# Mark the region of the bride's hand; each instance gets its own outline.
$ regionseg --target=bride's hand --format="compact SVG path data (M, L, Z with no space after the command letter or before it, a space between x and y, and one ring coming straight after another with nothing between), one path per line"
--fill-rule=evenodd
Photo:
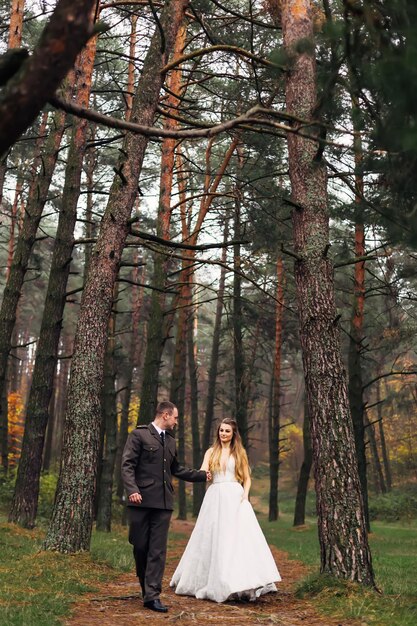
M248 494L243 493L245 494L242 495L241 502L248 501L249 501Z

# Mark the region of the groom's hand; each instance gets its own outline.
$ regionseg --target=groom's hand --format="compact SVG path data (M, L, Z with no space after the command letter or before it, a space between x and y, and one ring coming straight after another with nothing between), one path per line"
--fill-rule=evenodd
M136 504L140 504L142 501L142 497L140 493L134 493L130 495L129 496L129 502Z
M210 471L207 471L206 473L207 477L206 479L207 481L211 481L212 479L212 475Z

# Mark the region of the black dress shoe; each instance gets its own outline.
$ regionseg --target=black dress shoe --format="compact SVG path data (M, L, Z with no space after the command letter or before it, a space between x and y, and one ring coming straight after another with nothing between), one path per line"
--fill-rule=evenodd
M159 599L155 599L157 600L153 600L145 602L144 603L144 607L154 611L164 613L168 612L168 608L163 604L161 602Z

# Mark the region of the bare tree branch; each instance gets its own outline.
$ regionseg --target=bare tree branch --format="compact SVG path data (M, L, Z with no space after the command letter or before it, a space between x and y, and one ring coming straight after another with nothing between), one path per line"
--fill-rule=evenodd
M93 33L93 11L98 0L60 0L42 34L33 54L25 61L15 76L9 80L0 97L0 155L4 154L17 140L36 118L41 110L58 88L68 72L73 67L76 57Z
M165 73L184 62L203 55L218 51L226 51L248 59L252 61L255 61L260 64L268 67L272 67L283 71L287 71L287 68L274 63L264 58L254 54L240 47L226 44L218 44L210 47L198 49L188 54L184 55L169 63L162 69L162 73Z
M137 237L146 241L149 241L161 244L168 247L189 250L199 250L199 251L211 249L216 249L235 245L236 244L247 244L251 242L246 240L238 241L232 241L224 243L218 242L218 243L194 245L187 244L183 242L176 242L171 240L167 240L145 232L131 229L130 231L130 235Z

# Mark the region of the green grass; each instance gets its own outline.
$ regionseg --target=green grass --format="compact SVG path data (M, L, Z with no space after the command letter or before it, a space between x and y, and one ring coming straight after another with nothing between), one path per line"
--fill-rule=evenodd
M127 539L127 528L115 524L111 533L92 532L91 553L82 553L74 555L63 555L56 553L42 551L43 529L29 531L4 522L0 524L0 626L56 626L62 623L62 619L70 614L72 604L78 600L81 594L96 590L98 582L112 580L124 572L134 572L132 549ZM170 543L172 547L181 536L170 532Z
M98 532L93 532L91 544L91 557L94 562L108 566L122 572L131 572L134 567L134 563L132 553L132 548L128 541L128 533L127 528L119 525L112 524L112 533Z
M332 578L318 575L319 563L319 551L315 518L308 518L306 527L296 531L292 526L292 513L282 513L280 520L272 523L261 520L262 526L269 542L281 549L287 551L292 559L300 560L311 568L311 575L299 585L299 594L314 598L320 611L342 617L359 619L365 624L376 626L415 626L417 622L417 524L389 524L381 522L373 522L370 540L377 585L382 593L380 594L350 583L336 581Z
M310 567L311 575L300 584L299 593L312 599L320 612L357 619L370 626L415 626L417 622L417 522L403 523L373 522L370 540L377 583L382 592L381 595L349 583L340 582L328 577L318 576L319 552L316 523L314 517L308 517L306 526L297 530L292 527L294 501L292 496L283 494L280 506L281 516L277 522L267 522L265 514L266 508L261 477L255 481L254 504L262 526L269 542L288 553L291 558L301 561ZM133 571L132 551L127 539L127 528L114 524L112 534L93 532L91 554L63 555L42 551L43 529L28 531L7 523L0 523L0 626L56 626L70 614L72 604L85 592L95 590L98 582L114 579L122 572ZM307 505L307 512L314 512L314 499L310 494ZM180 536L170 532L171 550Z
M42 541L44 534L42 530L26 531L14 525L3 523L0 527L0 626L54 626L62 623L60 619L70 613L71 605L83 593L95 590L98 582L113 579L119 574L118 570L110 568L105 562L111 560L118 567L123 565L126 569L130 552L125 532L123 536L119 533L94 538L93 554L64 555L42 551ZM105 558L105 549L110 558Z

